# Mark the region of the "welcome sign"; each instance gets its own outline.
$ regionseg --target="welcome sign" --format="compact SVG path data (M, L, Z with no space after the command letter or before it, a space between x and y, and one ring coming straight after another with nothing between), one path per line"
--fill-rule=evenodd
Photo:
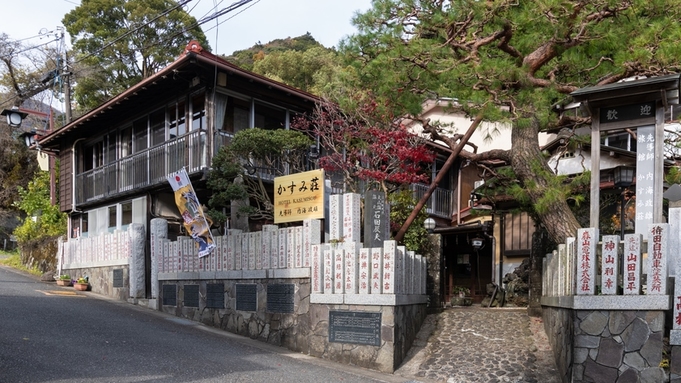
M286 176L278 177L274 178L274 224L287 222L302 221L306 219L324 219L324 174L323 170L314 170L309 172L298 173Z

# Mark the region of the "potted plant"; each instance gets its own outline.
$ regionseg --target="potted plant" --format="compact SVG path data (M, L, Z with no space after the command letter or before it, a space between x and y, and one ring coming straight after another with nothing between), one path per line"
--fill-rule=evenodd
M56 282L57 282L57 285L62 286L70 286L72 285L72 281L70 276L65 274L64 275L60 275Z
M472 303L472 299L470 296L470 289L466 287L462 286L454 286L452 290L452 295L451 302L452 306L470 306Z
M87 277L81 277L75 282L74 287L75 289L80 291L84 291L88 290L89 286L89 282Z

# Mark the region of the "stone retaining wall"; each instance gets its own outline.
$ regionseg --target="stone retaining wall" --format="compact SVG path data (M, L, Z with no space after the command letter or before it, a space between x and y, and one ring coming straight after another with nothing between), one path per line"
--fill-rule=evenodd
M231 280L165 280L161 282L159 305L163 312L196 321L237 334L300 352L307 353L308 349L306 337L310 332L309 317L309 304L310 286L308 277L299 279ZM294 312L289 314L267 312L267 301L266 297L268 284L295 284ZM257 296L257 311L243 311L237 310L236 299L236 284L256 284ZM224 308L206 308L206 302L207 284L223 283L224 287ZM199 285L199 307L190 307L186 306L183 298L186 285ZM176 306L164 305L163 285L177 285L177 302Z
M309 353L313 356L331 360L337 362L376 370L388 373L392 373L401 364L414 341L417 333L426 317L426 304L395 306L340 305L328 304L312 304L310 308L311 328ZM360 312L381 313L380 346L365 345L329 342L329 311Z
M426 316L426 300L423 296L418 303L397 305L310 303L310 278L231 279L225 280L220 279L172 280L163 278L160 282L158 305L163 312L203 323L207 325L299 352L341 363L392 373L405 358ZM331 312L380 313L381 318L380 335L380 345L362 345L329 341L329 320ZM294 305L292 313L269 313L267 302L268 285L294 284ZM254 285L257 292L257 311L237 310L237 285ZM222 284L224 300L222 309L208 307L208 285ZM198 304L190 308L185 301L185 291L191 285L195 292L198 285ZM173 306L164 295L166 289L174 290L177 295Z
M556 365L561 377L561 381L565 383L571 382L572 370L572 362L574 342L574 330L573 311L565 308L544 306L542 309L542 317L545 331L548 337L553 352Z
M129 274L129 265L116 265L114 266L88 267L68 269L63 269L61 274L68 274L74 279L87 276L89 281L91 291L103 295L119 300L126 301L130 297ZM118 273L122 273L122 287L114 287L114 270Z
M615 382L661 382L668 381L665 371L660 366L662 359L665 311L652 310L577 310L568 308L544 306L543 317L546 332L550 340L557 366L563 382L594 382L598 383Z

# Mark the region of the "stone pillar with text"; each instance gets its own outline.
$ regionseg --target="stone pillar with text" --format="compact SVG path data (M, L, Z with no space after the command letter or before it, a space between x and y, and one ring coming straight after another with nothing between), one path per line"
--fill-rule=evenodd
M372 191L367 191L364 200L365 201L364 228L364 245L368 248L383 246L383 241L390 239L390 206L386 199L386 195L384 192Z
M623 295L640 295L641 289L641 253L642 235L638 234L626 234L624 238L623 269Z
M398 251L397 248L397 242L393 240L384 242L383 254L382 277L382 294L397 294L396 287L396 272L395 263Z
M322 243L322 222L317 219L307 219L303 221L303 267L310 267L312 255L311 248L314 245L318 245Z
M343 238L342 223L342 210L343 202L342 195L334 194L329 197L329 242L339 241Z
M578 230L577 240L578 242L578 266L577 289L577 295L594 295L595 291L596 255L596 248L598 241L598 230L595 228L583 228Z
M355 242L359 243L361 239L361 234L360 230L361 226L361 217L360 213L361 197L359 194L353 193L347 193L343 195L342 220L342 237L345 242Z

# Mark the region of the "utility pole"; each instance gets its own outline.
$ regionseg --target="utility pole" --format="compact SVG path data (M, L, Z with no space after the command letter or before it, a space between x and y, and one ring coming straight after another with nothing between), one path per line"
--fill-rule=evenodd
M65 124L67 124L71 121L72 117L71 102L70 79L71 72L69 70L69 64L67 51L66 46L64 39L64 32L63 28L59 27L58 28L61 32L59 39L61 40L61 45L64 49L63 58L63 65L60 69L60 75L62 76L64 83L64 100L65 104L64 108L65 120Z

